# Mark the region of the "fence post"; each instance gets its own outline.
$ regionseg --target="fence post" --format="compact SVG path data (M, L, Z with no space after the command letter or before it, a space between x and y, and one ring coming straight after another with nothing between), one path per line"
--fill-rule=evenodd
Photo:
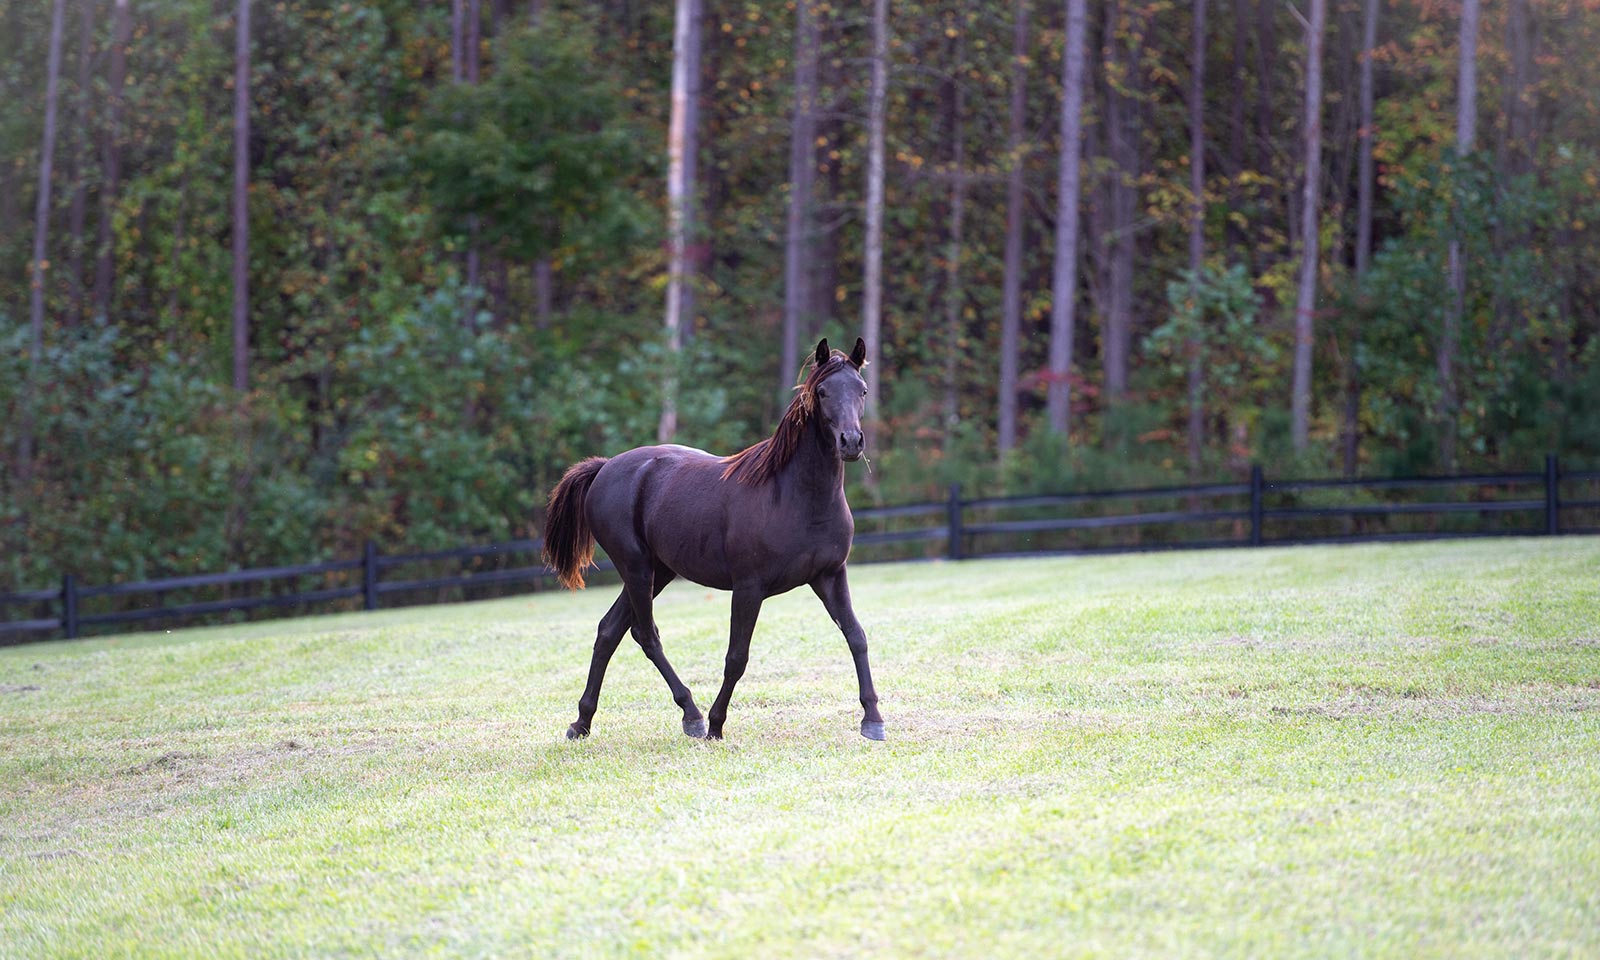
M1559 468L1557 454L1547 454L1545 462L1545 485L1546 535L1558 535L1560 531L1559 524Z
M1261 546L1263 542L1262 535L1263 503L1264 482L1262 469L1259 464L1252 464L1250 478L1250 522L1251 526L1250 539L1250 546Z
M961 488L960 484L950 484L949 489L947 507L948 557L951 560L962 560L962 519Z
M377 551L374 543L369 538L364 544L362 573L363 581L364 609L369 611L378 609L377 578L378 574Z
M63 576L62 590L61 594L63 607L62 620L62 625L66 639L76 639L79 634L79 607L78 587L75 575L68 573Z

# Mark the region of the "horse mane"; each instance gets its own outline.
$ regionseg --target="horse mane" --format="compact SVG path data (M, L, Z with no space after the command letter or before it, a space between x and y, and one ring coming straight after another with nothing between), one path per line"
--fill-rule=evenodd
M813 364L807 379L795 386L796 394L781 419L772 436L721 460L725 465L721 478L749 485L760 485L773 479L794 457L804 436L804 429L814 409L816 388L826 379L851 361L842 351L834 350L824 364Z

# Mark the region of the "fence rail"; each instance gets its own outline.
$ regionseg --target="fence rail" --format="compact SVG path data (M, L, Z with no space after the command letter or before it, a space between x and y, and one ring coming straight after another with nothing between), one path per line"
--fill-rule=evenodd
M963 499L958 485L950 487L945 501L857 509L856 562L872 562L875 550L911 547L916 557L946 559L1322 543L1381 542L1463 537L1600 533L1600 496L1561 497L1562 484L1590 486L1589 493L1600 493L1600 471L1563 471L1552 454L1541 472L1404 477L1267 480L1257 465L1246 482L1023 496ZM22 615L0 621L0 642L58 631L68 638L78 637L84 628L188 618L271 607L307 607L360 599L363 610L380 609L383 598L398 594L524 584L538 589L554 579L552 571L539 564L396 577L407 568L453 562L476 564L540 555L542 540L524 540L404 554L383 554L369 541L359 558L90 586L68 573L59 587L0 594L0 617ZM1300 503L1317 495L1390 494L1425 490L1431 498L1418 502ZM1393 518L1432 518L1429 529L1371 529L1372 523ZM224 596L168 604L169 593L218 588ZM85 609L128 597L147 601L125 609ZM259 584L277 592L234 596L236 587ZM1441 499L1450 488L1465 491L1465 499ZM1099 512L1062 516L1059 512L1075 508ZM308 577L321 581L306 590L297 586ZM1133 500L1136 509L1106 511ZM49 616L26 616L54 606ZM1017 512L1048 515L1004 518ZM1341 529L1327 529L1330 521L1342 521ZM1473 520L1489 528L1462 526ZM892 528L908 521L925 525ZM600 570L615 570L602 560Z

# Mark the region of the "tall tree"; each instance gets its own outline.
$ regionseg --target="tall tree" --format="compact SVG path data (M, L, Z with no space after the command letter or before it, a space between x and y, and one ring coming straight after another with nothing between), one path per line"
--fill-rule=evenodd
M866 227L864 276L863 337L866 347L867 365L864 372L868 390L863 419L869 443L876 440L879 397L879 365L882 301L882 247L885 181L885 133L889 75L888 28L888 0L874 0L872 20L872 76L869 96L867 188L865 219Z
M1374 98L1374 57L1380 0L1364 0L1360 59L1357 186L1357 224L1354 269L1358 297L1365 297L1363 286L1370 263L1372 248L1372 223L1375 186L1373 152L1375 125ZM1360 371L1356 361L1356 348L1359 343L1365 310L1357 310L1351 319L1352 331L1345 361L1346 387L1342 458L1344 473L1349 476L1355 476L1359 451Z
M812 0L798 0L795 39L795 60L788 205L785 245L785 292L780 379L780 397L790 393L799 365L799 340L803 313L808 302L809 245L811 238L811 210L816 168L813 152L816 133L818 46L818 26Z
M1086 0L1066 0L1065 46L1062 71L1061 134L1062 143L1059 168L1055 248L1052 278L1052 304L1047 413L1051 430L1066 437L1069 428L1070 374L1073 359L1074 317L1076 308L1082 147L1082 109L1086 31Z
M45 278L48 267L47 253L53 164L56 138L56 120L65 0L54 0L48 48L44 124L40 156L32 257L30 263L30 343L28 403L20 436L19 465L23 478L31 476L34 448L32 402L36 399L43 360L43 335L45 304Z
M1104 195L1101 200L1109 215L1100 248L1106 250L1100 284L1102 329L1103 396L1108 414L1120 406L1127 387L1132 338L1139 201L1138 179L1142 165L1142 114L1144 107L1145 70L1143 64L1152 10L1137 4L1117 2L1107 6L1103 46L1109 57L1106 65L1107 89L1103 116L1109 174L1103 179ZM1122 439L1108 428L1105 439L1115 444Z
M100 190L100 220L98 228L93 310L96 315L108 315L115 270L114 219L121 179L121 126L124 110L123 91L126 79L126 53L132 30L129 0L114 0L110 44L108 50L106 116L101 139L102 180Z
M1510 64L1505 103L1506 121L1502 128L1505 145L1504 165L1514 173L1526 172L1532 144L1533 120L1529 92L1535 81L1536 62L1534 54L1535 38L1529 0L1510 0L1507 16L1507 42Z
M482 19L481 0L468 0L464 45L466 82L474 87L479 83L481 75Z
M534 289L536 326L541 330L548 329L552 318L554 294L554 281L552 264L549 256L539 256L534 263ZM536 29L543 24L546 5L545 0L529 0L529 24ZM698 74L691 78L695 89L689 100L698 107ZM692 183L696 181L692 171L687 178ZM692 154L687 158L691 165L694 159ZM690 130L696 129L697 124L690 124ZM687 311L692 314L692 309Z
M960 354L962 308L965 294L962 283L962 268L965 255L965 214L970 176L966 163L966 139L967 87L960 75L967 61L967 3L960 6L960 25L956 30L953 62L955 66L945 84L946 126L950 148L950 193L946 229L944 298L943 443L947 453L953 449L956 428L960 420L958 369Z
M68 227L71 256L69 272L73 289L73 309L70 315L75 322L81 322L88 311L90 282L85 269L86 257L89 245L85 236L92 150L91 91L91 58L93 29L97 0L82 0L81 7L73 129L72 166L73 192L69 208Z
M693 281L688 252L690 238L694 230L695 178L695 155L698 149L698 105L693 94L693 76L699 72L699 60L702 0L676 0L674 52L668 146L669 167L668 176L669 240L670 254L665 321L668 349L674 358L681 352L684 327L693 321ZM677 380L668 374L657 436L661 443L670 440L677 430Z
M1010 166L1008 174L999 393L998 449L1002 458L1014 448L1017 440L1019 343L1020 339L1024 227L1024 135L1026 107L1028 0L1016 0L1013 10L1013 36L1008 125L1008 154Z
M1202 271L1204 266L1204 198L1205 176L1204 96L1206 41L1206 0L1194 0L1190 83L1189 88L1190 160L1189 265L1197 322L1203 322L1203 315L1198 309ZM1188 390L1187 454L1191 472L1197 473L1201 464L1204 421L1200 334L1195 330L1186 345L1188 356L1187 386Z
M1458 432L1459 402L1455 367L1460 327L1464 316L1466 280L1461 241L1459 217L1454 216L1447 256L1451 298L1446 308L1437 355L1437 370L1440 383L1440 450L1444 469L1454 470ZM1458 85L1456 139L1456 152L1459 159L1465 160L1473 150L1476 131L1477 92L1476 75L1480 0L1463 0L1458 43ZM1453 208L1459 205L1452 199Z
M1312 360L1317 281L1320 267L1320 244L1318 227L1321 145L1322 68L1326 18L1326 0L1310 0L1310 18L1307 22L1305 108L1303 130L1305 175L1300 213L1300 268L1294 328L1295 332L1291 390L1291 437L1295 451L1305 450L1307 444L1312 386Z
M251 65L250 60L250 0L237 0L237 12L233 119L234 177L232 207L233 224L232 243L233 315L232 325L233 345L233 388L240 394L248 390L249 304L249 241L250 231L248 201L250 170L249 162Z
M465 80L468 85L477 86L480 80L481 68L481 27L482 19L481 0L468 0L463 41ZM481 282L481 258L478 240L479 220L475 215L468 218L468 245L466 253L466 284L473 289L479 287ZM468 309L466 320L470 328L475 321L476 307Z
M466 0L452 0L451 15L451 54L452 82L461 84L465 75L465 31L466 17L465 6Z

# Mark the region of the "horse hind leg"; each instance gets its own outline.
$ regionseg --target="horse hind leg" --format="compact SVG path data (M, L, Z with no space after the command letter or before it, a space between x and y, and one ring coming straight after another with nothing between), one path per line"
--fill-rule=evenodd
M682 711L682 730L689 737L705 738L707 734L706 721L694 702L690 691L678 676L665 655L661 645L658 630L653 619L653 600L677 574L658 563L645 567L648 573L642 576L624 576L624 588L633 608L632 635L647 657L657 668L670 690L674 701Z
M567 739L577 739L589 735L593 717L598 705L598 697L607 667L623 636L632 624L633 613L626 591L623 591L599 623L587 682L579 703L578 719L567 728Z

